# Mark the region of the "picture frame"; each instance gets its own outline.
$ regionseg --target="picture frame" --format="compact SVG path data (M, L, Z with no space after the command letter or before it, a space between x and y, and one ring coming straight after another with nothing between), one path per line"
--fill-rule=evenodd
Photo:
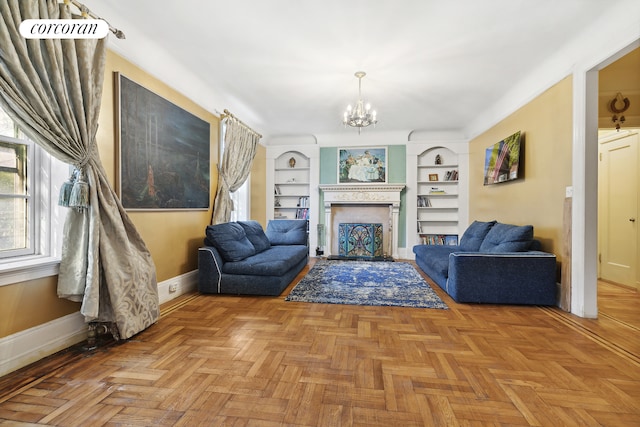
M130 79L118 72L114 72L117 115L118 182L117 191L124 208L128 210L208 210L210 203L210 123L187 111Z
M387 183L387 147L353 147L349 148L338 148L338 175L337 180L339 184L385 183Z
M524 156L522 131L518 131L489 147L485 150L484 173L484 185L489 185L507 182L522 178L523 154Z
M439 179L438 174L436 173L431 173L433 174L429 174L429 181L438 181Z

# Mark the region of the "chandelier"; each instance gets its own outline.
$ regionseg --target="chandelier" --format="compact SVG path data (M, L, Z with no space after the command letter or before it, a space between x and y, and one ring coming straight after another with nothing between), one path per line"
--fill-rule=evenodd
M359 87L358 100L354 109L351 105L348 105L347 109L344 113L343 124L358 128L358 132L360 135L361 128L366 127L372 124L374 125L377 123L376 110L371 111L371 107L369 103L365 104L361 95L361 80L367 74L363 71L359 71L354 74L359 82Z

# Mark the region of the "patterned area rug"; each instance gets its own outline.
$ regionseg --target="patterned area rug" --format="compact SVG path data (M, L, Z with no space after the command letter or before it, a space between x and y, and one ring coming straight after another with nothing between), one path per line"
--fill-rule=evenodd
M398 306L424 308L448 309L447 305L442 301L410 263L398 262L389 263L383 262L319 260L314 266L299 282L284 300L289 301L360 305L391 306Z

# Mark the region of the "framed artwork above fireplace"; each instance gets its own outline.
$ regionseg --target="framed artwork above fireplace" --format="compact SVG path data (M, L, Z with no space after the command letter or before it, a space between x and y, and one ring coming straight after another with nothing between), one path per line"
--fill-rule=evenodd
M387 183L387 178L386 168L387 162L387 147L374 147L368 148L354 147L352 148L338 148L338 183L343 184L372 183Z

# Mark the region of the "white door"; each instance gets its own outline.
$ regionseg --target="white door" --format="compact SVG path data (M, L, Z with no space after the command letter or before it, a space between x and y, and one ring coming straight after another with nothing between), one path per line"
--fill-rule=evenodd
M638 133L604 139L600 144L599 193L599 225L600 275L602 279L633 287L637 287L638 241Z

